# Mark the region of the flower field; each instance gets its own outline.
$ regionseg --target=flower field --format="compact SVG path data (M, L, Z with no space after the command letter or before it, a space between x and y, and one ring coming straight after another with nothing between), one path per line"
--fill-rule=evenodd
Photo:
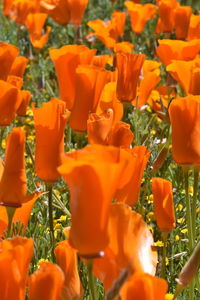
M1 0L0 6L0 300L182 300L200 300L200 186L199 182L200 158L200 0L131 0Z

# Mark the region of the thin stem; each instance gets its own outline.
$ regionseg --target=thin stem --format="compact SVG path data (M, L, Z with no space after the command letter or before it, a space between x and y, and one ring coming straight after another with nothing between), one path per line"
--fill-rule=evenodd
M163 246L162 261L161 273L161 277L165 279L166 275L166 260L167 248L167 244L168 232L162 232L162 240L164 245Z
M194 171L194 175L193 190L193 194L192 211L192 218L193 232L193 236L195 242L196 236L196 216L197 200L198 186L199 172L195 170Z
M48 192L48 205L49 219L50 235L52 246L52 258L54 261L54 248L55 242L54 233L53 216L53 209L52 202L53 188L53 184L51 183L47 183L46 185L46 189Z
M97 300L96 295L95 286L94 277L92 273L93 260L92 262L92 260L88 260L88 266L87 264L88 274L88 281L90 292L91 300Z
M191 214L191 207L189 193L189 175L188 170L184 170L184 176L185 186L186 204L186 218L188 230L189 247L189 251L191 255L194 246L193 233L192 219Z
M7 237L10 237L11 236L12 222L13 218L16 208L14 207L6 207L6 208L8 219L7 235Z

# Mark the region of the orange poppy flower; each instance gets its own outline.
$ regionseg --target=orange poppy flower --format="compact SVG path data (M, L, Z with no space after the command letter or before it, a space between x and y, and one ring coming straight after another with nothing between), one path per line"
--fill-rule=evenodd
M77 250L83 256L100 255L107 245L109 240L107 232L107 225L110 206L112 199L114 195L120 179L126 166L131 158L130 154L125 151L121 152L120 148L97 145L91 145L77 151L67 154L58 170L66 181L69 187L71 196L70 201L71 214L72 224L70 232L69 241L70 245ZM94 236L98 236L98 239L94 240ZM109 173L109 177L105 175Z
M6 80L11 70L13 64L18 54L19 50L18 48L11 44L9 44L4 42L0 42L0 66L1 64L0 73L0 80Z
M178 1L176 0L162 0L158 2L158 11L159 17L158 22L156 28L156 33L164 32L168 32L170 33L173 31L175 23L175 8L177 7L178 3Z
M113 49L115 53L121 52L126 53L132 53L132 51L134 47L135 46L131 43L126 41L122 41L124 42L115 43L114 48L115 49Z
M175 20L176 38L179 39L185 39L187 38L190 21L190 19L192 12L192 7L188 6L178 6L175 11Z
M77 252L70 246L68 241L66 239L65 241L59 242L54 251L58 265L60 266L64 273L65 277L65 279L62 291L62 295L63 299L75 299L77 300L82 299L83 295L83 289L80 280L78 272L77 256Z
M186 61L194 59L200 49L200 40L184 41L178 40L174 40L165 39L161 40L158 40L159 44L159 45L156 50L157 54L162 62L166 65L170 64L173 60L186 60Z
M28 61L29 60L25 57L23 56L20 56L16 57L12 65L10 70L9 75L15 75L13 76L23 77Z
M7 79L7 83L9 83L14 86L19 90L21 90L21 89L23 85L23 79L20 77L13 75L8 75Z
M6 126L10 125L14 118L16 114L17 109L18 109L21 102L20 94L18 89L13 85L9 83L2 80L0 80L0 88L1 92L0 99L0 126Z
M123 202L131 206L134 206L137 202L139 196L141 183L144 170L148 161L150 153L145 146L136 146L132 149L128 150L132 157L132 161L131 165L130 163L126 172L126 177L124 174L124 181L122 186L118 185L118 187L117 191L115 195L115 199L120 202Z
M155 215L156 221L158 226L161 231L165 231L169 232L173 229L175 228L175 220L174 205L173 198L172 185L170 181L158 177L154 177L153 179L152 177L152 186L153 196Z
M90 41L91 37L93 41L93 37L97 37L107 48L112 49L114 48L116 41L115 37L116 37L114 28L111 25L111 21L109 20L105 21L98 19L87 22L89 23L86 24L95 31L90 33L85 37ZM111 28L112 30L112 35L114 34L114 38L113 36L111 36Z
M134 299L151 300L163 300L165 299L165 295L167 292L168 285L166 281L163 279L156 277L140 272L135 272L122 287L120 291L120 296L121 300L130 300Z
M26 19L29 13L35 13L39 12L40 7L39 2L39 0L15 0L12 4L12 6L9 11L8 17L12 19L14 21L21 24L25 24Z
M40 0L41 10L48 14L53 20L59 24L64 25L66 25L69 21L70 17L70 13L67 0Z
M68 6L69 12L70 10L70 22L75 25L80 25L82 21L84 13L86 9L88 4L88 0L67 0Z
M12 221L12 223L20 222L20 225L23 225L22 232L22 234L24 234L26 230L29 218L30 218L31 211L37 199L41 194L42 193L38 193L36 194L35 194L34 198L26 203L22 204L22 206L18 208L16 208ZM8 226L8 217L6 209L6 207L2 206L0 206L0 238L3 237L4 233Z
M200 60L199 58L195 59L196 60L186 62L184 61L174 61L169 65L167 66L167 70L172 76L172 77L180 83L184 90L187 94L200 95L200 88L199 84L200 76ZM182 75L184 71L184 76L182 76Z
M47 300L60 300L61 298L62 287L64 282L64 275L61 269L56 265L50 262L44 262L40 263L40 268L31 275L29 281L29 299L32 300L40 300L38 299Z
M113 38L117 41L118 38L123 36L125 23L126 19L126 14L125 12L117 11L117 10L113 12L111 18L111 28L110 33L112 38Z
M65 102L55 98L53 98L48 102L43 104L42 108L33 108L34 118L35 122L36 136L35 163L36 173L38 177L47 182L54 182L58 180L59 176L57 169L61 162L61 157L64 152L64 130L68 119L70 114L69 111L66 111Z
M110 133L113 122L113 111L112 109L108 109L108 110L101 114L91 113L87 121L87 125L88 139L90 144L100 144L105 145L107 144L107 140L109 133Z
M91 50L85 46L81 45L67 45L57 49L50 50L50 56L54 64L56 71L59 86L60 96L62 100L66 102L66 108L71 110L74 104L75 91L76 69L78 65L83 64L90 64L96 52L95 48Z
M29 32L30 38L30 40L32 44L36 49L40 49L43 48L46 43L47 43L49 35L51 31L51 27L49 26L46 27L46 32L47 33L43 34L43 28L46 21L48 15L44 13L29 13L25 21L25 24Z
M188 40L200 39L200 14L198 15L196 15L192 14L190 18L190 21L188 33Z
M170 105L169 109L169 113L172 126L172 148L173 158L176 163L185 165L196 165L200 164L200 118L200 96L188 96L184 98L180 97L173 100Z
M28 274L29 264L32 258L33 254L33 240L31 239L19 237L16 237L11 239L0 241L0 271L1 275L0 280L0 288L1 300L15 299L16 300L24 300L25 298L26 286L26 282Z
M29 104L31 99L31 95L30 91L26 90L22 90L21 92L20 90L21 96L21 103L18 109L17 110L17 115L20 116L25 116L26 114L27 108Z
M136 98L132 103L135 107L137 104L139 108L146 104L152 90L155 89L156 85L160 82L161 79L159 75L160 75L160 70L159 68L161 64L155 61L147 60L145 60L142 69L142 77L143 77L140 82L140 84L138 90L137 101L136 103Z
M118 277L122 270L127 269L130 274L137 271L144 272L155 276L157 261L157 253L153 249L153 237L145 222L143 221L142 216L134 211L128 206L122 203L116 203L111 205L108 225L109 243L106 249L104 257L94 260L93 270L95 275L104 283L105 290L107 290L111 287L113 283Z
M103 55L97 55L93 57L92 61L92 65L103 68L105 68L106 64L110 64L108 63L112 60L112 56L107 54Z
M135 4L131 1L126 1L125 4L128 10L128 12L130 16L131 21L131 25L132 31L138 34L142 32L143 31L147 21L155 17L156 10L156 6L152 4Z
M116 82L108 82L104 87L102 91L98 105L96 111L97 114L99 114L103 113L109 109L112 109L113 111L113 124L114 124L122 119L123 115L123 104L117 99L116 90Z
M118 73L117 84L117 98L122 102L130 102L134 100L136 96L136 93L137 85L140 73L144 60L145 56L142 54L116 53L116 65Z
M109 134L108 139L108 144L113 146L125 148L130 148L131 143L133 142L134 136L131 130L130 129L130 124L123 122L117 122L112 128Z
M70 127L76 131L87 131L87 120L90 112L95 112L98 104L101 93L105 84L110 81L110 71L90 65L79 65L76 70L75 99L70 118L69 123Z
M29 201L33 199L37 194L26 195L27 191L26 177L25 166L24 154L25 142L25 132L20 128L14 128L8 137L7 142L5 157L5 161L4 168L0 181L0 201L1 205L9 206L14 207L19 207L24 203Z
M158 115L161 119L165 119L166 116L169 103L169 97L167 88L164 86L160 85L154 90L153 90L149 96L147 103L148 101L148 103L151 107ZM174 98L175 94L174 90L172 90L170 94L170 98Z

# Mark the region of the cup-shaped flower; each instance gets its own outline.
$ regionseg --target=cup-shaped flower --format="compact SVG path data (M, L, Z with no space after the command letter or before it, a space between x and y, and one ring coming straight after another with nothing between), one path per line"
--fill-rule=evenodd
M198 15L192 14L190 18L190 21L188 33L188 40L200 39L200 15Z
M117 98L122 102L131 102L135 99L136 95L137 86L141 69L144 61L145 56L142 54L119 53L118 53L116 55L116 65L118 73L117 82Z
M187 94L198 95L200 95L200 88L199 84L200 78L200 59L198 58L191 61L178 61L174 60L171 64L167 66L167 70L177 82L179 82L182 87ZM182 76L182 75L184 71L184 76Z
M16 208L12 219L12 224L16 223L20 223L19 226L19 228L17 227L22 234L26 231L27 225L30 217L31 211L37 199L41 194L42 193L38 193L29 201L21 205L23 206ZM7 229L8 225L8 215L6 209L6 207L2 206L0 206L0 238L4 236L4 231ZM18 230L17 233L19 233Z
M66 25L69 21L70 17L70 13L67 0L40 0L40 3L42 10L43 11L49 15L53 20L59 24L64 25Z
M25 57L23 56L20 56L16 57L12 65L10 70L9 75L15 75L13 76L23 77L28 61L29 60Z
M173 198L172 185L170 181L158 177L154 177L153 179L152 177L152 184L153 198L154 204L155 218L158 226L161 231L164 231L169 232L173 229L175 228L175 220L174 205Z
M174 17L175 19L175 8L177 7L178 3L178 1L176 0L162 0L158 2L158 11L159 17L158 22L156 28L156 33L164 32L168 32L169 33L173 31L175 22Z
M184 98L178 98L174 99L170 105L169 110L170 119L172 126L172 152L174 161L179 164L188 165L200 165L200 96L188 96Z
M0 66L1 64L0 73L0 80L6 80L8 75L9 74L13 63L18 54L19 50L16 46L4 42L0 42Z
M29 299L32 300L60 300L61 298L62 288L64 281L64 275L60 267L50 262L44 262L40 263L40 268L31 275L29 281Z
M68 299L77 300L82 299L83 294L83 290L79 276L78 271L77 257L77 253L75 249L72 248L67 240L60 242L56 247L54 251L55 252L56 260L58 264L61 268L64 273L65 277L65 279L62 291L62 299Z
M70 10L70 22L75 25L80 25L82 21L83 16L88 4L88 0L67 0L68 6L69 12Z
M124 179L122 185L118 184L118 188L115 195L115 199L119 202L123 202L131 206L134 206L137 202L139 196L142 178L145 169L149 158L150 150L149 152L145 146L136 146L132 149L127 150L131 155L132 159L131 162L127 168L126 172L124 175Z
M103 113L109 109L112 109L113 111L113 122L114 124L122 119L123 115L123 104L117 99L116 90L116 82L108 82L104 87L100 97L98 105L96 111L97 114L99 114Z
M21 97L21 103L17 110L17 115L20 116L25 116L26 114L27 109L31 99L31 95L30 91L26 90L22 90L20 91Z
M107 139L112 127L113 121L113 111L112 109L108 109L108 110L101 114L91 113L87 121L87 125L88 139L91 145L92 144L99 144L106 145L107 143Z
M76 90L75 86L76 76L76 69L79 64L90 64L91 61L96 52L97 51L93 49L91 50L85 46L81 45L67 45L57 49L50 50L50 56L54 64L56 71L59 86L60 98L66 102L67 109L71 110L74 104L75 90Z
M108 290L119 276L123 269L127 269L130 274L138 271L147 273L155 276L157 261L157 254L153 247L153 237L145 222L143 221L142 216L131 209L130 207L123 203L115 203L111 205L108 226L108 231L110 240L105 252L105 256L99 259L95 259L94 264L94 273L98 278L104 282L105 289Z
M109 213L110 205L124 170L130 159L129 153L125 151L123 153L119 148L96 145L91 145L77 151L67 154L58 170L68 184L70 191L70 202L72 226L71 227L69 239L70 245L77 250L83 256L99 255L106 247L109 241L107 230L108 217Z
M76 90L75 94L74 105L72 109L72 112L70 117L69 124L72 129L76 131L87 131L87 121L89 116L89 112L95 112L98 105L101 93L106 83L110 81L111 72L94 66L88 65L79 65L76 70L76 82L75 86Z
M33 108L35 124L36 134L35 164L36 172L37 176L43 180L47 182L54 182L58 180L59 176L57 169L61 162L61 157L64 152L64 131L70 112L66 111L66 107L65 102L56 98L52 98L49 102L43 104L42 108Z
M157 54L162 62L166 65L170 64L173 60L183 60L188 61L194 59L200 49L200 40L185 41L179 40L174 40L165 39L161 40L158 40L159 44L159 45L156 50Z
M190 19L192 12L192 7L188 6L179 6L176 8L175 15L175 23L176 35L176 39L185 39L187 38L190 21Z
M26 286L26 282L28 274L29 264L32 258L33 254L33 241L30 237L30 239L20 237L16 237L11 239L0 241L0 289L1 299L4 300L12 299L19 300L24 300L25 298Z
M140 272L135 272L122 287L120 291L120 296L121 300L143 299L144 300L163 300L165 299L165 295L167 292L168 285L166 281L163 279L144 273Z
M6 81L0 80L0 88L1 92L0 97L0 126L6 126L10 125L13 120L20 105L21 101L20 92L17 87L7 82Z
M128 10L128 12L130 16L131 21L131 25L132 31L138 34L142 32L143 31L147 21L155 17L156 10L156 6L152 4L148 3L149 4L136 4L131 1L126 1L125 4Z
M48 40L49 35L51 31L51 27L49 26L46 27L46 31L43 35L44 26L48 15L44 13L29 13L25 21L25 24L29 32L30 38L30 40L32 44L36 49L40 49L44 47Z
M8 137L6 148L4 169L0 181L0 203L5 206L18 207L24 203L34 198L35 194L26 195L27 191L26 175L25 168L24 152L25 148L25 133L23 129L19 128L14 128Z
M130 124L120 121L113 126L108 137L108 144L113 146L125 148L130 148L131 143L133 142L134 136L134 135L130 129Z

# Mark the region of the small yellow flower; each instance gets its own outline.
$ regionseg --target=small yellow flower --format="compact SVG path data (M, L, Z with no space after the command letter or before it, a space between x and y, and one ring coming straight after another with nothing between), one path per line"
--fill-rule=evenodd
M179 218L178 220L177 218L177 223L182 224L185 222L185 218Z
M153 203L153 194L152 194L148 196L147 199L148 203Z
M161 241L159 240L155 242L154 241L154 246L159 247L163 247L164 245L165 244Z
M54 230L58 230L61 229L62 231L62 225L58 223L54 226Z
M6 140L4 138L2 141L2 148L5 149L6 147Z
M151 221L154 221L155 220L154 216L154 212L150 212L147 214L147 218Z
M182 204L178 204L177 208L175 209L178 211L182 211L183 207L183 205Z
M165 300L172 300L174 296L173 294L169 293L165 295Z
M165 261L166 266L170 265L169 264L169 260L166 256Z
M155 130L151 130L151 134L154 135L156 134L156 131Z
M181 232L182 233L184 234L188 232L188 229L186 228L184 229L182 229Z
M193 186L189 186L189 193L192 197L193 195Z
M59 220L59 221L64 222L62 221L66 221L67 217L67 216L62 215Z
M180 239L179 235L176 235L175 238L176 241L179 241Z

